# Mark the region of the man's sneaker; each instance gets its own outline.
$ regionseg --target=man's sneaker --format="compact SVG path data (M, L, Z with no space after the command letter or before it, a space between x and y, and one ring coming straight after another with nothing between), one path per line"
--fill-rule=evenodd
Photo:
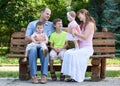
M42 51L44 52L43 53L45 57L47 56L48 52L48 50L46 49Z
M32 80L34 84L38 84L39 83L38 80L37 76L33 76L32 79Z
M45 76L42 76L41 80L41 84L46 84L47 82L47 76L43 75Z

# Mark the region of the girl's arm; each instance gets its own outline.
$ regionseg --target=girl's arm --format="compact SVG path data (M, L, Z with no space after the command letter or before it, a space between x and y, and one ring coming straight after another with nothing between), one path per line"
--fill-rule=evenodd
M44 43L48 44L46 43L48 43L48 38L46 34L45 35L45 39Z
M37 42L35 37L37 36L33 34L31 37L32 42L37 43L38 43L38 40Z

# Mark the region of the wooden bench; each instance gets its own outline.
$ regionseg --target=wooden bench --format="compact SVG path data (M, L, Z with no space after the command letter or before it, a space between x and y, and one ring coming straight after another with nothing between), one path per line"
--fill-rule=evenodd
M115 43L114 34L110 32L95 32L93 41L94 47L94 54L95 55L91 56L91 65L88 65L87 70L87 72L92 72L91 79L92 80L97 81L105 78L106 76L106 58L114 58L115 56ZM24 55L26 43L24 37L25 39L25 31L23 30L20 32L14 32L11 37L10 50L10 54L7 54L6 57L9 58L19 58L19 79L22 80L26 80L30 79L29 63L27 62L22 62L22 60L24 57ZM54 65L54 67L56 71L60 71L61 67L60 65ZM38 70L40 70L40 64L38 64ZM72 43L71 44L72 46Z

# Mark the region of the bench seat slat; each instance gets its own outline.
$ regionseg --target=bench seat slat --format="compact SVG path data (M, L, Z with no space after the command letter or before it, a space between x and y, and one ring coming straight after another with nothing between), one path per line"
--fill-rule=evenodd
M92 55L91 58L114 58L116 56L114 54L111 54L107 55Z
M7 54L6 57L9 58L24 58L26 56L23 54Z

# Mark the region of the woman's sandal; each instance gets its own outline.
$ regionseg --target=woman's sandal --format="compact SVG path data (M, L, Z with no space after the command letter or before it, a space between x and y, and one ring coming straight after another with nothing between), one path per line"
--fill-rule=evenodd
M69 78L65 81L68 82L77 82L73 79Z
M61 72L60 79L60 81L64 81L65 79L65 74L64 76Z
M49 73L51 73L51 79L54 81L58 80L57 79L57 75L56 77L55 71Z

